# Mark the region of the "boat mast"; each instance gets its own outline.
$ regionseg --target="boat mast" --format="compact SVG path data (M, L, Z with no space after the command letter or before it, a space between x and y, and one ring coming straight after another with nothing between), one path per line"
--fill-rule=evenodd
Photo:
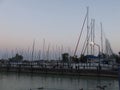
M34 52L35 40L33 40L32 52L32 62L34 57Z
M41 60L41 50L39 50L38 53L38 60Z
M50 44L48 45L47 56L47 60L51 59L49 57L50 48Z
M91 42L93 42L93 19L91 19ZM93 45L91 45L91 55L93 55Z
M103 32L102 23L100 23L101 27L101 52L103 55Z
M87 56L89 53L89 38L88 40L89 34L89 7L87 7Z
M93 19L93 43L95 43L95 19ZM93 54L94 56L95 49L93 44Z
M42 57L44 61L45 57L45 51L44 53L45 49L44 51L45 47L45 39L43 39L43 48Z

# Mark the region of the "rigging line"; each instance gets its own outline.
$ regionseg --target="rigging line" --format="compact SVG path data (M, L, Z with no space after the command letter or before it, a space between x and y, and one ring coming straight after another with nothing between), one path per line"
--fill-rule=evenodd
M88 11L87 13L84 20L81 30L78 40L74 53L74 57L76 55L77 49L80 41L80 37L81 38L84 26L88 15Z
M108 39L109 51L109 52L112 56L113 53L110 42L109 41Z

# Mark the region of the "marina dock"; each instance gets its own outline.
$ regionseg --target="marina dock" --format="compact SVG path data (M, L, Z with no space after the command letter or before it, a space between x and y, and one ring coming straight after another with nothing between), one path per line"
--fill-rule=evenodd
M48 74L63 75L84 76L95 76L110 77L118 77L118 70L114 67L110 65L102 65L101 63L101 69L99 69L97 64L93 65L87 64L89 65L85 64L79 64L71 63L73 64L63 63L55 63L53 64L49 63L39 64L35 62L36 63L25 63L27 64L23 63L25 64L21 63L22 64L18 63L12 63L0 64L0 72L10 72L25 73L31 73L44 74Z

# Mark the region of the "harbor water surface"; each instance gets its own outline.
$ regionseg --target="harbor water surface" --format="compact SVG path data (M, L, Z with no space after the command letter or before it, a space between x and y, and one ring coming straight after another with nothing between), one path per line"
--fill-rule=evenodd
M70 76L54 75L38 74L33 74L27 73L29 74L24 73L26 74L10 73L6 73L0 72L0 90L81 90L79 89L83 88L83 90L100 90L98 86L105 87L105 90L119 90L118 84L118 80L117 78L95 77L78 76Z

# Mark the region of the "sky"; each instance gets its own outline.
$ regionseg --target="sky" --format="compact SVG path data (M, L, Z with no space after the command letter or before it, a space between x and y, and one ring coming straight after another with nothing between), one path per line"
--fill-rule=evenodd
M28 50L28 49L32 50L33 39L34 41L35 39L35 50L40 50L42 51L44 39L45 41L45 45L46 45L45 49L47 50L48 46L51 47L51 50L58 48L63 47L65 51L67 51L73 53L76 46L76 45L78 38L83 22L84 18L86 14L86 7L89 7L89 23L91 19L95 19L95 28L96 36L95 40L100 46L100 22L102 22L103 28L103 30L111 45L113 52L118 53L120 50L120 44L119 40L120 36L120 0L0 0L0 52L1 56L6 52L12 52L12 50L17 50L15 49L24 50ZM79 45L77 53L79 54L82 47L82 41ZM86 32L86 28L85 27L84 32L85 33ZM85 34L83 34L83 41Z

